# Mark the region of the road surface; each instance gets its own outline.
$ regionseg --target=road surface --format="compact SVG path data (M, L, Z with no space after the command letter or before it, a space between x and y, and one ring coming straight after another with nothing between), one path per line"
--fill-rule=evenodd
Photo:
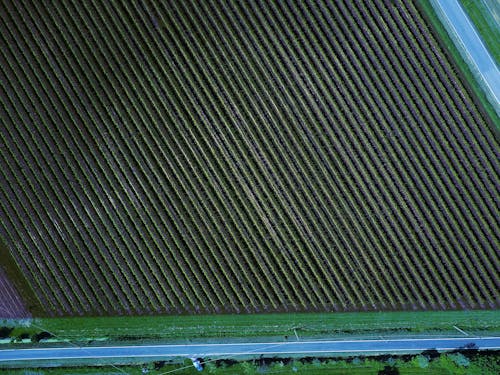
M438 13L445 16L445 21L461 43L470 60L480 74L492 100L496 111L500 113L500 72L492 57L482 41L475 28L457 0L434 0L433 3L440 9L437 9Z
M425 339L408 339L337 341L282 342L258 343L171 345L137 346L91 347L47 348L0 350L0 367L2 362L28 361L62 359L72 359L125 358L129 357L165 359L177 357L193 358L198 357L230 357L247 355L281 355L304 354L310 355L350 353L403 353L420 352L430 349L442 351L468 347L473 347L479 349L500 349L500 337L475 338L471 337L461 337L459 338Z

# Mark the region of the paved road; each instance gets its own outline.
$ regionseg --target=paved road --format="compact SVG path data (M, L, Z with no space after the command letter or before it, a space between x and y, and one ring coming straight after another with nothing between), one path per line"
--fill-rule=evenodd
M480 73L487 88L490 92L490 95L496 103L492 103L495 107L496 111L500 113L500 72L494 61L468 17L457 0L434 0L434 4L440 8L441 12L438 13L444 14L449 25L463 45L470 59Z
M427 339L371 340L341 341L320 341L298 342L222 344L168 345L142 346L90 347L80 348L75 347L65 348L22 349L12 350L0 350L0 362L45 360L50 359L85 359L108 358L124 358L128 357L141 358L160 358L165 359L175 357L206 357L252 355L276 355L307 354L364 353L374 352L387 353L401 353L420 352L428 349L445 350L451 350L472 345L479 349L500 349L500 337L477 338L463 337L459 338Z

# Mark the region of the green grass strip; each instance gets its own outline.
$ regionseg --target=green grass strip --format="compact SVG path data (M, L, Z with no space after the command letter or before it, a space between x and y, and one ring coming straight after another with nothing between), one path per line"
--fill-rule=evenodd
M382 332L421 333L436 331L453 331L460 334L453 326L469 332L486 331L492 332L500 331L500 311L473 310L475 311L419 312L379 312L333 313L264 314L246 315L150 316L126 317L93 317L51 318L35 319L29 330L36 331L45 330L54 334L61 339L68 339L73 341L106 338L113 340L125 340L148 339L160 340L226 338L271 337L288 337L295 340L295 333L304 337L346 335L359 335ZM28 329L20 327L16 329L16 335Z
M445 52L449 56L451 60L455 62L459 69L463 84L465 85L469 92L472 92L474 98L480 105L479 107L490 121L489 122L496 130L500 130L500 118L477 80L468 65L462 57L458 49L440 20L431 4L430 0L421 0L416 3L436 34L436 38Z

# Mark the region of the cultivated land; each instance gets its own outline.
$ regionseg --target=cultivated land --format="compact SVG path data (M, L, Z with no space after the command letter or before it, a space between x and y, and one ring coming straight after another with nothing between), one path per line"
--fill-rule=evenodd
M204 2L87 2L48 8L35 1L5 6L0 15L0 112L2 117L0 164L0 234L47 315L187 313L449 309L492 309L500 307L498 272L500 233L498 210L499 162L498 134L462 82L412 1L338 1L330 3Z
M4 318L25 318L29 316L22 298L12 283L7 276L6 272L0 266L0 315Z

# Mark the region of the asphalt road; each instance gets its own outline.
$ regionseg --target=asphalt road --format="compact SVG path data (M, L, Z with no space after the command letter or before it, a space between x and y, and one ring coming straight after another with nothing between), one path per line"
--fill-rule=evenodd
M7 350L0 350L0 362L25 361L60 359L124 358L128 357L141 358L159 358L166 359L174 357L208 357L248 355L281 355L304 354L310 355L344 353L403 353L420 352L430 349L442 351L474 346L473 347L479 349L500 349L500 337L475 338L471 337L462 337L459 338L423 339L373 340L339 341L281 342L259 343L219 344L171 345L139 346L93 347L46 348Z
M497 112L500 112L500 72L488 50L486 48L476 30L457 0L434 0L435 4L440 7L448 22L454 32L463 45L470 59L481 75L486 86L496 102L495 104Z

